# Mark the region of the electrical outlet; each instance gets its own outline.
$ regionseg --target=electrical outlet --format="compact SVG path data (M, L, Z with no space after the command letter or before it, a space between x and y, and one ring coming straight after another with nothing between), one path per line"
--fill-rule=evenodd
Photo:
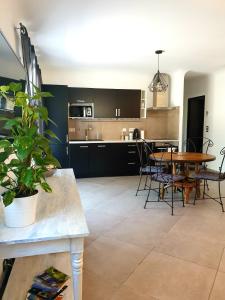
M206 132L209 132L209 126L207 124L206 128Z
M75 128L69 128L69 132L72 132L70 133L75 132Z

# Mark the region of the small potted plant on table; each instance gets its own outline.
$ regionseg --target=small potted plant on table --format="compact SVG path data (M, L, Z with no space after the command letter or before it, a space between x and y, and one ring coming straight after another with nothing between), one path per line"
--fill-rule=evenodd
M2 200L5 219L5 224L9 227L23 227L31 224L35 222L36 208L37 204L38 188L42 188L45 192L51 192L51 188L46 181L45 174L49 165L56 167L60 166L59 162L53 156L51 151L49 138L57 138L55 134L50 130L46 130L44 134L40 134L38 124L40 120L46 123L50 122L49 121L47 108L40 105L41 97L51 97L51 94L47 92L41 92L41 90L34 86L34 95L30 96L26 93L22 91L22 85L19 83L11 83L7 86L0 86L0 95L8 101L13 101L15 106L20 108L22 116L11 119L4 117L0 119L4 121L4 128L9 130L11 136L0 140L0 185L4 191L1 196Z

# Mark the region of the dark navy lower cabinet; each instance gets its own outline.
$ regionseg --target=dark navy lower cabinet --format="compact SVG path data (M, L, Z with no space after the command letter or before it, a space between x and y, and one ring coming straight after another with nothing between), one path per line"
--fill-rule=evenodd
M80 144L70 144L70 167L74 169L75 176L78 178L93 177L118 176L129 175L134 175L138 174L139 168L138 154L135 143L84 143Z
M70 144L70 152L69 150L70 156L70 167L73 168L76 178L82 178L89 177L89 144Z

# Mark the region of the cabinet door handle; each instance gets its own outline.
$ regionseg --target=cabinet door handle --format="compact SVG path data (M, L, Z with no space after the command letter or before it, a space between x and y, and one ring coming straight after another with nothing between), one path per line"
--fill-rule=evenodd
M68 145L66 148L66 153L68 157L69 154Z
M96 147L101 148L105 148L107 146L105 145L99 145Z
M129 162L128 165L136 165L136 163L134 162Z
M128 151L128 154L136 154L136 151Z
M118 115L120 118L120 109L118 109Z
M136 144L128 144L128 147L136 147Z
M117 117L118 116L117 107L116 110L115 116Z
M78 146L81 148L88 148L88 146L86 145L82 145L84 146Z
M68 135L67 133L66 136L66 142L69 142Z

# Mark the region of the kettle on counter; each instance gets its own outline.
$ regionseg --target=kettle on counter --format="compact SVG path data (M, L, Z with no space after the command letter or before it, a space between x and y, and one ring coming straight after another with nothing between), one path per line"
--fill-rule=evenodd
M139 129L137 128L135 128L133 132L133 138L134 140L142 138L141 137L141 133Z

